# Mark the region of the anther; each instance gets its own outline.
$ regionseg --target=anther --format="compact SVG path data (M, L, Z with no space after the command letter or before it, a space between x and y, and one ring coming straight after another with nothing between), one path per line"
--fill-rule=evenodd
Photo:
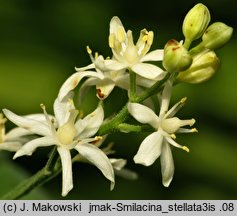
M184 146L181 148L187 152L190 152L189 148L185 146Z

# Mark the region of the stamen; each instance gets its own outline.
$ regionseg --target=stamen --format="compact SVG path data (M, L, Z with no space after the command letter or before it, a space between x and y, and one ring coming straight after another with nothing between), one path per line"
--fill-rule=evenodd
M189 148L185 146L184 146L181 148L187 152L190 152Z
M109 35L109 46L113 49L114 48L115 40L115 35L113 33Z
M92 51L88 45L86 48L89 55L93 54L92 53Z
M191 131L194 132L198 132L198 130L196 128L192 128Z
M176 139L176 135L175 134L171 134L171 138Z
M165 114L164 118L170 117L169 118L174 116L178 111L181 107L182 109L182 107L185 103L187 99L187 97L182 98L178 103L177 103Z

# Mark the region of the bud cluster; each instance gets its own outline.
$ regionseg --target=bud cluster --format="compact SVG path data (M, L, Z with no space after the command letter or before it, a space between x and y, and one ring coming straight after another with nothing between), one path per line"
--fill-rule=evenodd
M198 3L188 12L184 19L182 28L185 39L184 44L175 40L169 40L164 49L164 56L163 65L166 70L171 73L181 72L176 76L179 81L190 83L199 83L207 80L212 77L219 67L220 62L217 56L214 51L219 48L226 44L230 39L234 29L221 22L216 22L210 25L209 25L211 18L210 13L208 9L204 4ZM201 42L196 46L189 50L192 41L196 40L201 38Z

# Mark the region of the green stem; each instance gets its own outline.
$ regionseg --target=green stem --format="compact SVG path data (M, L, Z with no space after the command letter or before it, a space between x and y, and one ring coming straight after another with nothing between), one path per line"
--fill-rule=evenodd
M124 122L129 116L128 108L127 107L127 103L118 114L112 119L108 121L103 124L102 125L98 131L98 135L102 136L103 135L110 133L115 132L118 125ZM150 88L149 88L145 91L139 97L138 95L134 101L135 103L139 103L143 101L149 97L160 92L163 88L163 84L170 78L170 74L168 72L167 74L162 80L158 81Z
M55 164L57 164L58 158L56 147L51 151L50 157L45 167L40 170L35 174L29 178L22 182L14 188L14 189L3 196L2 195L1 200L13 200L18 199L30 192L33 189L37 187L42 184L42 183L47 181L47 180L52 178L53 175L55 178L56 174L58 174L61 169L61 166L57 166L57 169L55 169Z
M185 39L185 41L183 45L184 48L188 50L192 42L191 40Z
M136 75L133 71L129 71L130 73L130 91L129 100L130 102L134 102L135 101L137 96L136 95Z
M125 123L122 123L118 125L117 129L120 131L125 132L123 133L136 132L147 132L154 131L154 129L149 125L133 125Z

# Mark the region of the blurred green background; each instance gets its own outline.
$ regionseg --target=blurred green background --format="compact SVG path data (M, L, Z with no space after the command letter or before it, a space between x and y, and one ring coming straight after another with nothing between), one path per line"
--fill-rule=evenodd
M152 49L161 48L165 45L166 41L172 38L179 40L183 39L181 30L182 20L187 12L197 1L165 1L151 0L146 2L117 0L93 0L0 0L0 108L7 108L19 114L25 114L41 112L39 104L43 102L51 113L53 102L63 81L74 72L74 66L84 66L91 62L85 48L88 44L94 51L98 51L105 56L112 55L107 44L110 19L115 15L119 16L126 29L132 29L136 38L144 27L155 32L155 37ZM127 134L114 134L108 138L108 142L114 139L116 152L115 156L129 158L127 167L139 173L139 179L135 181L130 181L117 177L115 189L111 192L109 188L109 183L95 167L84 164L77 164L73 165L74 188L65 199L237 199L237 86L236 59L237 41L235 31L232 40L223 49L216 51L221 60L221 68L211 80L199 85L193 85L183 84L175 88L172 98L173 103L186 95L189 101L177 115L181 118L195 118L197 122L198 134L178 136L177 141L189 147L192 152L188 153L174 148L173 154L176 168L173 181L169 188L164 188L161 183L161 177L159 160L150 167L144 167L140 165L134 165L132 159L145 135ZM0 152L0 174L1 178L0 191L0 196L45 165L50 148L36 150L32 157L22 157L14 161L10 160L14 154L6 152ZM236 29L237 23L237 4L235 0L200 1L207 5L211 13L212 21L222 21ZM59 177L38 188L23 199L61 199L61 175ZM107 110L113 111L124 103L126 98L126 93L116 89L112 94L111 99L106 102ZM89 102L83 108L87 111L93 109L97 101L92 92L85 101ZM115 99L122 93L122 101ZM8 129L14 125L7 123Z

